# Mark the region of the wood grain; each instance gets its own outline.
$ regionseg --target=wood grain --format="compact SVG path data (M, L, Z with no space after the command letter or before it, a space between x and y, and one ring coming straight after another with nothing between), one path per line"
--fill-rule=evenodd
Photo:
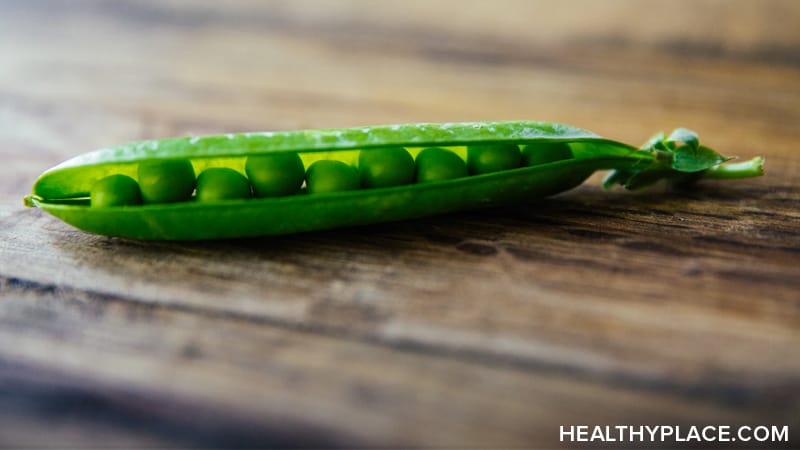
M330 2L90 1L19 1L0 3L0 157L0 395L0 446L253 447L557 447L559 424L790 424L791 445L797 445L800 410L800 186L800 160L794 150L800 136L799 6L795 1L707 1L451 2ZM706 145L744 158L765 155L768 175L760 179L703 183L693 190L602 191L599 174L574 191L540 202L383 225L284 237L214 242L148 243L86 235L20 203L41 170L88 149L132 140L190 134L410 122L539 118L573 124L625 142L641 142L655 131L684 125L697 130Z

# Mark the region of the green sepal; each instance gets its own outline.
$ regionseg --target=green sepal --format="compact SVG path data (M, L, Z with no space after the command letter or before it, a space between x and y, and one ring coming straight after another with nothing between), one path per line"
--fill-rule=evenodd
M680 172L691 173L703 171L722 163L733 158L726 158L710 148L703 146L699 146L696 148L695 149L688 145L677 148L674 152L672 164L673 169Z
M680 148L684 146L687 146L695 150L699 148L699 137L697 133L691 130L684 128L676 128L666 140L665 143L673 149ZM682 144L684 145L677 145Z
M665 138L665 134L662 132L658 132L648 139L640 148L642 150L651 150L655 149L657 145L663 142Z

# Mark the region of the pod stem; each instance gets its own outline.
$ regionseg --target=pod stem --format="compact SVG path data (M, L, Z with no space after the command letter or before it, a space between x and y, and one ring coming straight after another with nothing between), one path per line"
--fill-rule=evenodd
M702 178L719 179L733 179L755 177L764 175L764 159L761 157L756 157L749 160L736 163L720 164L706 170L703 174Z
M662 131L650 138L636 153L642 160L642 164L631 166L621 166L614 169L604 180L604 186L607 190L614 185L622 185L628 189L638 189L664 179L680 184L690 183L700 178L723 179L749 178L763 175L763 158L759 157L737 163L726 163L734 158L724 156L712 149L701 145L697 133L684 128L675 129L668 137Z

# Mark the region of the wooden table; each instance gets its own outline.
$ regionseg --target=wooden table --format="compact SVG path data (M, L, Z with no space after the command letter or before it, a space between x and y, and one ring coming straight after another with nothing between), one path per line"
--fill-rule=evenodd
M71 1L14 1L0 2L0 344L0 446L117 447L334 447L560 447L558 425L684 424L789 424L791 445L800 444L800 152L800 3L792 1L361 2ZM573 124L625 142L641 143L655 131L684 126L697 130L706 145L743 158L764 155L768 174L760 179L703 183L693 190L602 191L598 174L580 188L542 202L384 225L275 238L212 242L145 243L84 234L20 202L39 173L63 159L97 147L140 139L243 131L355 126L383 123L537 119Z

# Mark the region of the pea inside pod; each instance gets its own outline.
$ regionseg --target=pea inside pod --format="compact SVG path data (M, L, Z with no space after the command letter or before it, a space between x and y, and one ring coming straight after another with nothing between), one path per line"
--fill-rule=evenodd
M415 166L414 159L406 149L401 147L389 147L376 151L362 151L359 155L358 167L362 186L368 188L398 186L414 182Z
M523 148L521 156L523 166L531 166L569 159L573 157L570 147L567 143L561 142L541 142L527 145Z
M300 191L305 175L304 165L299 155L295 153L279 153L270 155L257 155L248 157L245 164L245 171L249 180L252 184L255 195L259 197L272 197L292 195Z
M140 189L138 183L132 178L128 176L120 174L115 174L100 179L92 185L91 192L91 199L90 204L94 207L105 207L139 205L143 202Z
M186 159L175 159L177 160L149 161L141 163L138 168L138 178L142 197L145 203L168 203L185 201L189 199L193 193L196 184L195 173L191 162Z
M419 183L423 183L441 181L465 177L469 174L466 163L457 155L453 152L444 148L436 147L431 147L421 151L418 155L416 161L416 177Z
M306 178L308 191L310 194L327 193L357 190L360 186L360 182L358 172L353 167L348 165L343 162L334 160L322 160L314 163L309 167Z
M724 164L728 159L699 144L699 138L689 130L680 129L670 135L657 134L639 149L574 127L551 122L495 122L393 125L331 130L311 130L165 139L125 144L78 156L44 172L25 201L81 229L93 233L139 239L214 239L284 234L407 219L479 207L529 201L576 187L596 170L612 170L604 184L637 188L659 179L682 181L705 178L739 178L762 175L761 158L734 164ZM201 175L195 180L195 167ZM251 187L257 198L250 198ZM141 203L135 194L138 186Z
M482 144L469 146L467 152L467 163L470 174L479 174L496 172L506 170L514 169L520 166L521 156L518 145L507 143L499 144Z
M197 178L196 197L197 201L205 202L212 201L221 201L235 199L248 199L251 195L251 189L249 180L238 172L230 168L218 167L205 169Z

